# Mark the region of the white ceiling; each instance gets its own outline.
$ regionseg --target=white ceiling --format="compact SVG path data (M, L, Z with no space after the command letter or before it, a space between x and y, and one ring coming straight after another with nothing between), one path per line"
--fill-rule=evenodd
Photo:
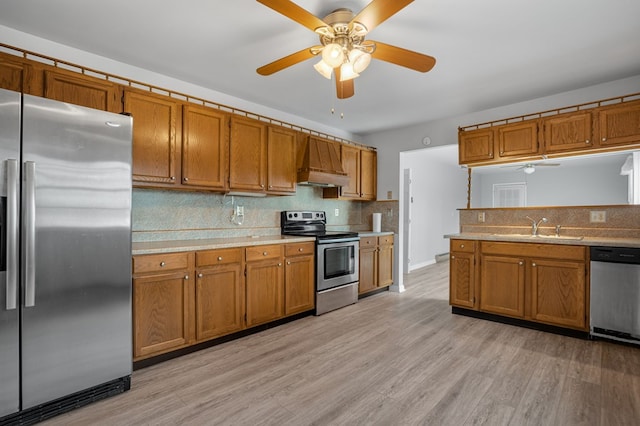
M141 67L356 134L362 134L501 106L640 74L640 0L417 0L370 32L367 38L434 56L438 60L433 70L425 74L380 61L374 61L355 81L355 97L345 100L336 100L333 82L323 79L313 68L314 58L267 77L258 75L255 68L317 43L319 39L313 32L253 0L55 0L1 0L0 24L15 29L122 62ZM358 13L370 0L295 0L296 4L321 17L340 7L347 7Z

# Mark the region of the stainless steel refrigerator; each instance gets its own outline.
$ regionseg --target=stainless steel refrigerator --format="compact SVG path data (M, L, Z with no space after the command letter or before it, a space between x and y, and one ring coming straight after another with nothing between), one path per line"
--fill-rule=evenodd
M0 91L0 424L50 417L56 409L64 411L92 400L128 389L132 367L131 330L131 117L96 110L4 90Z

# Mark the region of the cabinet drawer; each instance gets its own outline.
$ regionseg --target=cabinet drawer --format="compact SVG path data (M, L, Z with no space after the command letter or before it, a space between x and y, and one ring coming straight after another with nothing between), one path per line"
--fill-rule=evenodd
M458 240L452 239L450 242L450 252L459 252L474 253L476 246L476 241L472 240Z
M276 259L282 257L282 245L277 244L273 245L262 245L251 247L246 248L246 262L263 260L270 259Z
M376 247L377 245L377 237L361 237L360 240L360 248L372 247Z
M155 272L162 272L172 270L189 269L189 254L185 252L186 253L172 253L152 255L133 256L133 274Z
M384 235L386 236L382 236L378 237L378 244L381 245L386 245L393 244L394 242L394 236L392 235Z
M289 257L299 255L308 255L314 253L315 243L313 242L306 242L302 243L288 244L285 247L285 256Z
M242 259L242 248L232 248L230 249L219 249L196 252L196 267L210 266L233 263L241 263Z
M498 242L482 241L482 254L493 254L502 255L521 256L541 258L586 261L586 246L580 246L545 244L519 243Z

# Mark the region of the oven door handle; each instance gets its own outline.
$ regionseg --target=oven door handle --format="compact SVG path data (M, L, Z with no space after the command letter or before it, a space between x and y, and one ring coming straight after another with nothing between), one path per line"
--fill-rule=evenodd
M317 240L318 245L330 244L337 243L344 243L358 241L361 239L358 237L352 237L350 238L341 238L329 239Z

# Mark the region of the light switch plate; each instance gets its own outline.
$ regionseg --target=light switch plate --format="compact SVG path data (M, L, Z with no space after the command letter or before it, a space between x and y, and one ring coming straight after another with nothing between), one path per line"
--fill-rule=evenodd
M337 207L334 211L334 214L336 217L339 216L339 210Z
M478 212L478 222L483 223L485 222L485 213L483 212Z

